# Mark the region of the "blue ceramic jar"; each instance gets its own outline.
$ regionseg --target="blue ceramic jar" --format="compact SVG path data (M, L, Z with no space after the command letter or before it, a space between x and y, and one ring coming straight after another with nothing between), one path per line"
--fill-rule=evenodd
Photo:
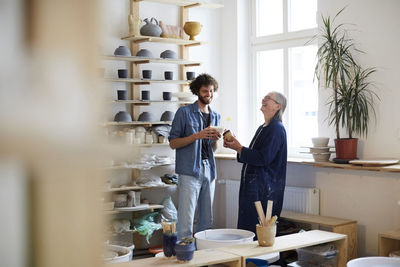
M168 257L175 256L176 254L175 249L175 245L177 241L177 235L175 234L163 234L163 251L165 256Z
M194 242L192 242L188 244L181 244L180 245L181 241L178 241L175 246L175 248L177 260L184 261L189 261L193 259L193 255L195 250L195 246Z

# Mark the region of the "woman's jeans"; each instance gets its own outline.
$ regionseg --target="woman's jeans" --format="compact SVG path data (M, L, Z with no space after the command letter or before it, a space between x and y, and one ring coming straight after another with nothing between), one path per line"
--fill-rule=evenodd
M202 160L202 167L199 178L186 175L179 175L179 180L178 184L179 194L178 219L177 226L178 240L187 237L193 237L193 222L197 203L197 217L196 232L211 228L213 220L213 213L212 209L215 187L215 178L211 182L210 165L208 160Z

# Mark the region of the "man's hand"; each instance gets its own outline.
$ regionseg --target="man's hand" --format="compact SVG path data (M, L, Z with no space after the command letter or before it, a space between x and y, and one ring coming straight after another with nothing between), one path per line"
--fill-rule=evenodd
M210 127L208 127L197 133L197 139L211 139L215 141L221 138L221 135L217 130Z

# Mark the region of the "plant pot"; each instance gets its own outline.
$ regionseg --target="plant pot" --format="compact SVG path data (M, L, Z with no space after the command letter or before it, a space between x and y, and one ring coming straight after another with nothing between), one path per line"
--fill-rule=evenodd
M175 249L177 260L182 261L189 261L193 259L193 255L196 248L194 242L187 244L180 244L181 241L178 241L175 246Z
M356 159L357 157L357 149L358 139L356 138L344 138L342 139L336 139L334 140L335 142L336 158L341 159Z

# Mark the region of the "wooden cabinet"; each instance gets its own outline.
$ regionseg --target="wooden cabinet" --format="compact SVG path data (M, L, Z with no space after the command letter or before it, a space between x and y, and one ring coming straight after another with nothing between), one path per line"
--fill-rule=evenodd
M388 256L390 252L397 251L395 250L400 250L400 229L396 229L398 230L393 230L382 233L379 234L378 239L378 250L379 256Z
M309 224L318 228L331 231L335 233L338 233L347 235L347 256L348 256L347 260L357 258L357 221L325 216L314 215L310 214L291 212L292 211L283 210L281 214L281 218L294 222L301 223Z

